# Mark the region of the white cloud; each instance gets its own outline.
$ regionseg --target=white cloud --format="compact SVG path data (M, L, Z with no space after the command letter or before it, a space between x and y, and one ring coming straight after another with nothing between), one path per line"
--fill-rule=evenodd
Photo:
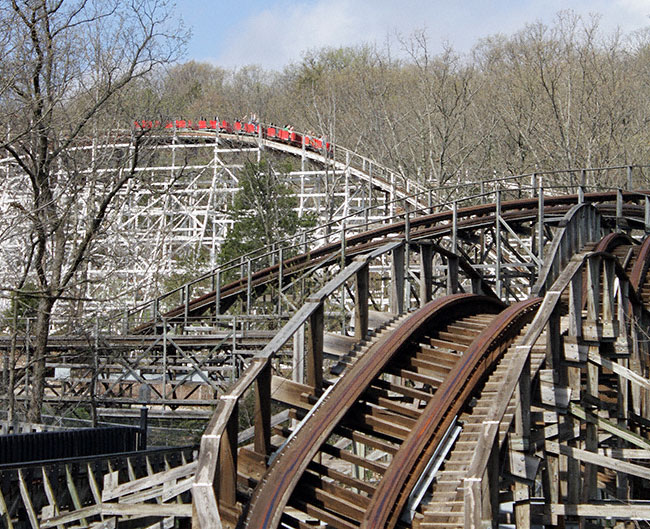
M408 36L415 30L426 29L433 51L439 48L444 40L460 51L468 51L479 38L499 32L510 33L520 28L527 22L542 21L552 23L556 12L569 8L580 14L602 13L601 27L608 32L618 26L627 32L649 24L650 0L577 0L515 1L486 2L482 0L465 0L461 2L450 2L443 0L403 0L399 2L392 0L313 0L307 1L269 0L262 11L257 12L229 30L216 62L224 66L233 67L254 63L277 69L292 61L299 60L306 50L328 46L345 46L366 43L383 43L388 36L397 33Z

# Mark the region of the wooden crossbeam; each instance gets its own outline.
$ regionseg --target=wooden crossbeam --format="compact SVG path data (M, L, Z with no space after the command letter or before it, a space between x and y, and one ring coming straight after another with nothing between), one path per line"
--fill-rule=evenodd
M568 446L550 441L545 442L546 451L558 455L565 455L586 463L591 464L636 476L646 479L650 479L650 468L604 455L600 451L596 453Z
M573 516L589 518L606 518L632 520L650 520L650 503L618 503L614 504L604 503L574 504L550 504L550 512L555 515L562 516Z

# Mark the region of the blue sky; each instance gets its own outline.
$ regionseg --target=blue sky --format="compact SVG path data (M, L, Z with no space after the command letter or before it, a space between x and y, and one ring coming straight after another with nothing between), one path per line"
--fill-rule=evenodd
M596 13L601 15L601 27L608 32L618 27L627 32L650 26L650 0L504 0L500 1L474 0L321 0L177 0L176 9L192 32L186 58L208 62L225 67L239 67L249 64L258 64L269 69L281 69L284 65L300 59L305 51L326 46L344 46L366 43L384 44L390 38L396 51L395 35L407 36L418 29L427 33L431 50L440 51L443 42L449 42L457 51L466 52L482 37L498 33L510 34L523 27L525 23L539 20L551 24L558 11L569 8L584 16Z

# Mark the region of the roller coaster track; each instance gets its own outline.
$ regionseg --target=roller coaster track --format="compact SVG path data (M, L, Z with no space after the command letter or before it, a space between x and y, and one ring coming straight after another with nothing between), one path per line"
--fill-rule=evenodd
M391 200L402 198L415 207L424 206L419 200L425 190L421 185L389 169L362 155L338 145L331 145L329 151L322 149L308 149L303 141L300 147L283 141L256 134L234 133L219 132L217 136L214 132L204 132L196 130L182 129L175 132L176 137L184 139L207 139L212 140L218 137L220 141L245 144L276 152L310 160L336 171L343 173L347 172L352 176L387 194Z
M456 294L425 303L415 312L403 315L373 338L367 335L367 297L363 293L369 261L402 245L452 234L450 212L437 213L346 239L347 266L302 307L256 359L230 393L224 395L203 438L194 488L195 523L200 527L237 527L258 528L327 526L346 529L388 527L479 527L486 523L513 523L519 528L541 523L554 526L590 519L650 520L650 513L642 501L650 488L650 469L634 459L650 457L650 413L643 393L649 391L647 351L650 251L650 236L640 241L629 234L647 227L646 208L633 203L646 200L646 193L611 194L602 193L544 199L545 216L554 218L558 229L535 284L529 288L539 295L507 306L493 296ZM326 379L322 358L323 306L325 299L348 280L356 280L356 338L367 340L358 355L346 359L342 375ZM272 375L271 366L278 349L305 323L310 324L306 385ZM236 424L238 404L249 389L256 395L254 444L237 447ZM494 221L494 204L456 210L456 235ZM519 200L500 204L507 223L535 219L536 200ZM293 424L270 426L270 398L289 406ZM321 252L294 258L296 267L311 257L311 264L341 253L341 245L332 245ZM214 294L189 304L197 313L214 300ZM241 295L242 284L235 284L221 296ZM255 278L259 286L275 271L271 267ZM606 232L621 225L627 232ZM468 275L479 273L467 262Z
M248 279L244 277L221 287L219 292L213 291L178 306L164 313L164 319L170 324L183 318L199 316L217 305L220 313L224 313L235 301L251 289L263 291L269 283L276 281L280 273L286 281L307 269L313 269L330 264L344 251L346 262L383 244L388 238L401 237L414 244L419 241L470 235L480 229L496 225L495 204L481 204L460 208L455 212L450 210L415 217L411 219L386 225L347 237L342 241L324 245L253 273ZM582 198L585 203L600 204L599 210L603 215L613 218L623 214L634 228L645 226L646 218L645 207L634 203L645 201L646 194L634 192L602 192L585 194ZM534 222L539 216L539 200L535 198L501 202L499 216L501 220L510 223ZM544 216L560 219L579 199L578 195L544 197ZM478 280L484 281L464 256L459 254L459 264L464 272ZM136 326L131 330L135 333L151 332L157 321L147 321ZM615 206L617 200L623 200L623 206ZM485 284L483 292L491 291L490 287ZM438 246L439 252L444 253L445 249Z

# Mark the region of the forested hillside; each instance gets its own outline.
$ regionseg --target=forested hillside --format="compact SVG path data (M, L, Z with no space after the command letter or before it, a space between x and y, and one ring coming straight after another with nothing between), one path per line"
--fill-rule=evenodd
M600 31L598 19L586 19L571 12L562 12L551 27L536 22L509 36L495 35L477 43L470 54L460 55L450 48L439 54L431 54L432 43L422 32L400 39L399 49L366 47L314 50L305 54L302 61L275 72L248 65L231 72L206 63L188 62L157 73L140 84L138 97L129 97L125 113L137 116L145 113L163 116L244 118L254 112L261 120L322 134L337 143L359 151L418 180L433 186L466 178L540 170L644 163L648 158L649 134L647 129L650 91L650 33L617 34Z

